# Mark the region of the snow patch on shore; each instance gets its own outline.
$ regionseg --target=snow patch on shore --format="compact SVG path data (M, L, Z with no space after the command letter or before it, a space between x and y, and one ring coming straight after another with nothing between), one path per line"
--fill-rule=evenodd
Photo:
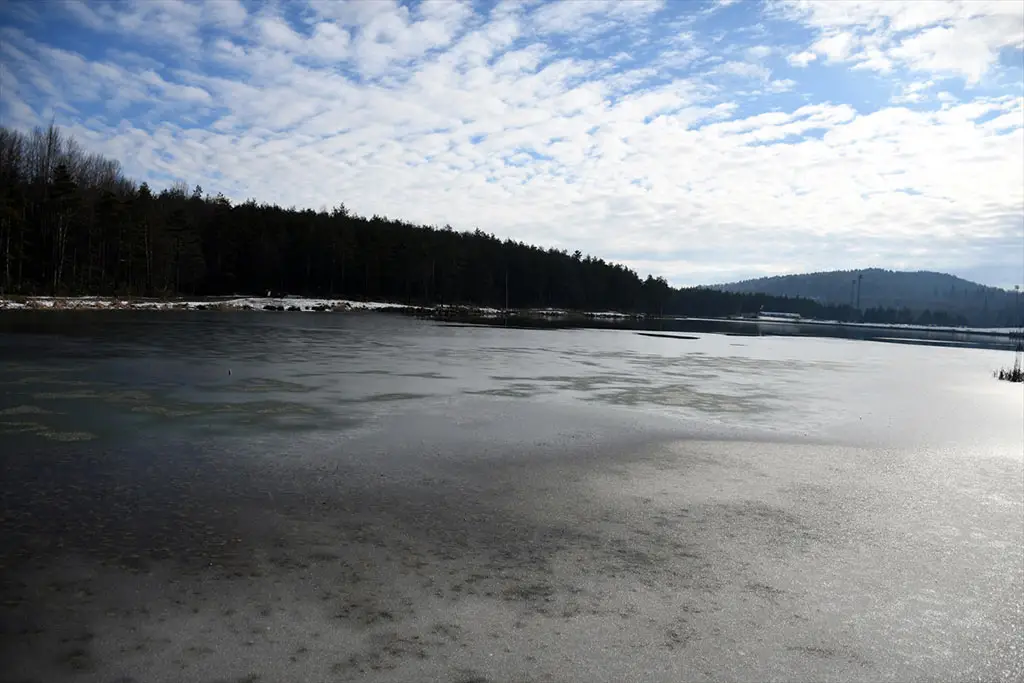
M0 310L32 310L47 309L70 310L273 310L328 311L400 309L410 308L406 305L381 302L295 297L249 297L194 299L153 299L85 296L81 297L52 297L38 296L15 300L0 298Z
M521 315L553 319L571 317L573 313L563 309L548 308L505 311L497 308L460 305L443 305L420 307L395 303L327 298L312 298L296 296L263 297L232 296L189 299L164 299L88 296L70 297L31 296L12 299L0 298L0 310L149 310L284 311L323 312L408 310L422 310L442 317L464 315L486 318L495 318L508 315ZM575 313L593 319L625 319L642 317L634 314L611 311Z

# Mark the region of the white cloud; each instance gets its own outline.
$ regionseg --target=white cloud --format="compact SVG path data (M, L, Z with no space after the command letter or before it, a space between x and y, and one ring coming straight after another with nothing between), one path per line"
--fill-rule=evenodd
M916 103L924 101L927 96L927 90L934 86L934 81L929 80L912 82L903 85L900 94L893 97L891 101L893 104L912 103Z
M775 10L813 29L814 40L785 59L797 68L819 60L831 64L830 91L842 99L844 69L889 70L894 98L873 104L821 96L813 71L771 72L786 50L754 30L740 43L728 34L718 43L687 17L658 34L673 3L506 3L477 15L470 5L443 2L410 8L393 2L317 3L301 12L210 2L187 9L114 4L67 5L67 12L89 31L117 31L140 60L113 52L87 59L52 34L2 30L0 48L15 97L4 103L5 120L25 126L52 111L81 111L58 118L90 149L118 158L138 178L176 177L231 196L316 208L344 202L358 213L487 230L503 237L591 252L682 283L728 279L728 274L894 264L920 249L919 267L954 264L981 249L996 264L1016 257L992 246L1020 236L1024 205L1024 113L1018 89L982 99L939 82L952 72L970 83L994 74L990 51L1014 34L987 20L1003 11L997 6L840 2L782 4ZM157 25L182 24L183 46L200 47L197 60L171 63L148 48L153 29L139 19L158 16ZM644 39L644 51L618 45L603 52L574 38L595 35ZM970 30L964 43L952 44L958 30ZM146 113L123 121L137 103ZM901 80L904 67L923 73Z
M827 60L840 62L845 61L849 58L857 42L857 38L852 33L846 32L840 32L818 39L811 47L810 52L825 56Z
M532 14L532 24L540 34L554 34L587 33L597 25L608 26L608 22L623 21L632 22L641 21L658 12L665 6L663 0L631 0L627 2L616 0L574 0L570 2L562 2L545 4Z
M978 84L997 62L1000 52L1005 49L1024 49L1024 3L1011 0L950 0L946 2L923 0L780 0L773 5L781 15L798 20L817 32L818 36L808 50L833 62L856 62L863 68L888 72L897 64L916 71L961 77L970 85ZM803 58L794 63L807 64Z
M770 82L769 85L769 90L776 93L785 92L792 90L796 87L797 82L791 79L778 79Z
M471 14L464 4L451 4L445 8L442 3L426 3L420 7L421 17L413 16L408 8L393 2L373 2L369 3L356 3L355 15L361 20L353 46L357 63L362 70L370 74L379 74L387 70L395 63L399 64L422 57L431 50L448 46Z
M937 73L959 73L971 84L978 83L996 60L999 49L1019 45L1024 31L1011 18L992 16L955 23L951 26L935 26L906 39L890 51L891 55L916 70Z
M196 104L207 103L211 101L209 94L204 90L198 87L165 81L160 75L148 69L140 75L139 80L155 88L165 98L176 101Z
M747 48L746 53L748 59L755 60L760 60L765 58L773 53L773 48L766 45L758 45Z
M40 114L33 110L17 93L17 82L7 75L4 79L5 100L4 125L8 127L19 129L27 129L37 124L40 118Z
M350 37L346 30L329 22L320 22L314 27L312 35L306 42L308 49L308 54L327 61L341 61L349 55Z
M811 62L817 59L817 54L810 51L803 51L803 52L791 54L787 57L787 61L792 65L798 67L806 67Z
M184 48L190 52L197 52L201 45L199 30L202 24L203 8L196 4L171 0L149 0L130 2L99 2L87 4L84 0L66 0L57 4L92 30L107 32L118 32L130 35L142 36L156 44L173 44Z
M263 42L273 48L281 48L291 51L300 50L304 39L297 33L290 26L284 19L275 16L261 17L257 22Z
M732 61L728 61L716 68L716 72L742 78L746 78L762 80L767 80L770 76L771 72L768 68L761 65L749 62Z
M343 27L330 21L318 21L312 28L308 35L296 31L280 16L263 16L255 21L263 46L283 51L292 56L309 59L319 62L340 63L352 56L350 33ZM225 41L218 46L223 56L229 58L233 55L243 60L249 58L245 51L240 49L233 43Z
M248 19L248 12L240 0L205 0L203 5L204 21L210 22L218 26L234 29L242 27Z
M106 27L104 19L83 0L66 0L57 4L78 20L88 27L94 30L104 30Z

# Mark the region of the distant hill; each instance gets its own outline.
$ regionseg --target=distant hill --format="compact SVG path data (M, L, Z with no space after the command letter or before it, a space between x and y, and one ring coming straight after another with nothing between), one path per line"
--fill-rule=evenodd
M897 318L920 320L923 313L942 314L936 317L957 319L960 323L978 326L1011 327L1019 324L1015 292L983 285L945 273L922 271L912 272L877 269L865 269L768 277L712 286L721 291L766 294L776 296L807 298L828 305L857 305L859 284L859 308L865 320L890 318L895 311Z

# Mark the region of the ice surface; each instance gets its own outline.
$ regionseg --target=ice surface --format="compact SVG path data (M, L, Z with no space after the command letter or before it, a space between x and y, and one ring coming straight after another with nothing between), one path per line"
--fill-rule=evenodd
M703 335L685 342L618 331L552 331L448 326L396 316L159 316L143 314L118 316L49 316L42 334L36 316L0 317L0 511L6 523L0 544L1 658L8 680L77 681L554 681L1023 681L1024 539L1024 391L990 377L1006 354L974 349L914 347L831 339ZM55 441L83 433L93 441Z
M677 319L705 322L719 322L726 321L740 325L774 324L805 326L832 326L879 329L894 329L939 332L968 333L999 334L1010 334L1020 328L995 328L952 326L935 326L911 324L885 323L867 323L831 320L775 318L770 317L752 318L717 318L695 317L680 317Z

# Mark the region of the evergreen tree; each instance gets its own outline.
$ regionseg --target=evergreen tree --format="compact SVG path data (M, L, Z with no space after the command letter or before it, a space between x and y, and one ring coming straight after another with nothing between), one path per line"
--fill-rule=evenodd
M0 127L0 287L4 293L36 294L46 291L86 294L197 295L286 293L378 299L419 304L461 304L494 307L611 310L659 315L712 316L755 314L761 310L785 311L822 319L965 324L968 319L937 304L924 311L876 307L856 313L848 306L830 306L791 296L727 292L709 288L673 289L662 277L640 277L634 270L576 250L546 249L496 237L480 229L462 233L450 227L417 226L382 216L359 217L340 204L328 211L284 209L250 200L235 206L222 195L213 197L179 182L156 195L145 181L137 186L122 175L118 163L86 153L53 126L26 134ZM1015 324L1012 295L1000 299L990 292L972 299L971 324ZM954 293L957 301L965 300L966 290ZM849 277L843 281L848 301Z

